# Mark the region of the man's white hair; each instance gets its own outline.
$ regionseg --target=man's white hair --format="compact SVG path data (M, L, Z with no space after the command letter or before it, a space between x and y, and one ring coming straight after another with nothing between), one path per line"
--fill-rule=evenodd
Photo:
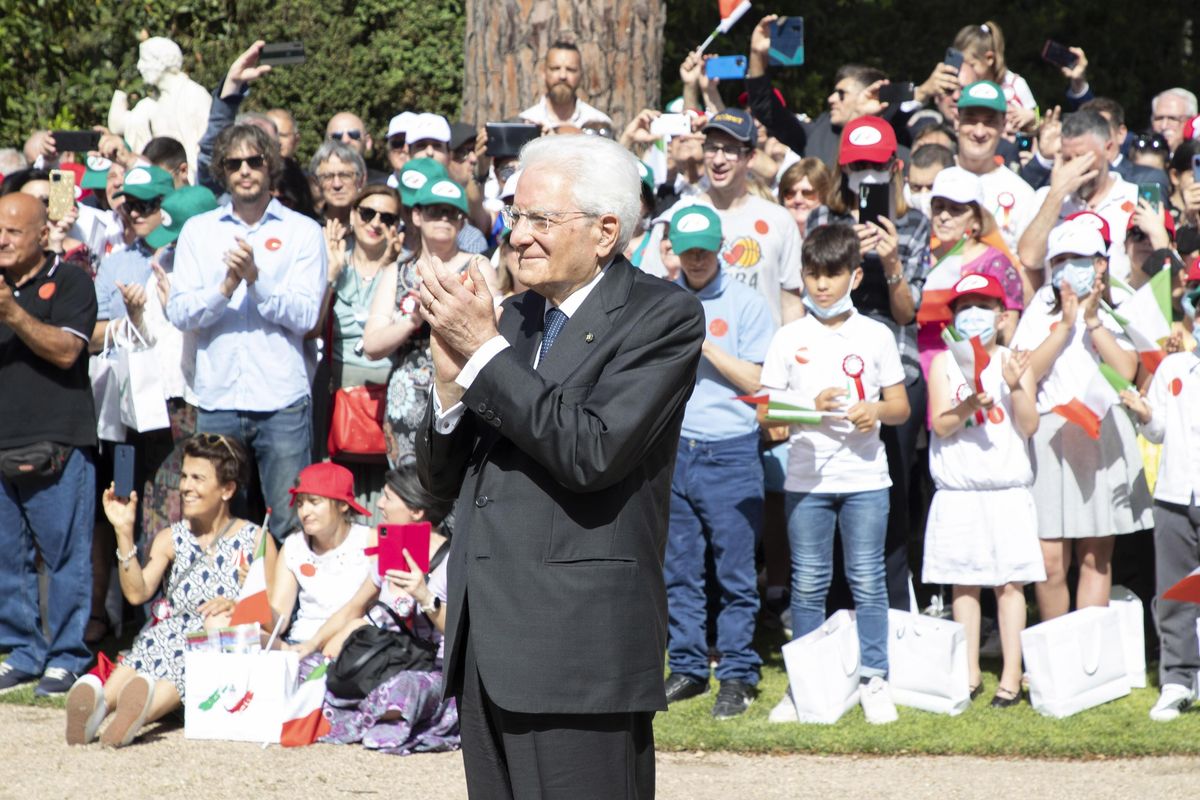
M1198 114L1198 103L1197 96L1192 92L1180 87L1175 87L1166 90L1160 93L1153 98L1151 106L1153 114L1157 108L1159 101L1166 96L1175 96L1181 99L1185 102L1186 111L1188 115L1193 117Z
M641 211L641 181L636 158L618 143L599 136L575 134L546 136L530 141L521 149L519 169L523 172L535 167L549 169L566 178L570 185L573 199L577 209L594 215L615 214L620 222L615 255L622 252L634 234Z

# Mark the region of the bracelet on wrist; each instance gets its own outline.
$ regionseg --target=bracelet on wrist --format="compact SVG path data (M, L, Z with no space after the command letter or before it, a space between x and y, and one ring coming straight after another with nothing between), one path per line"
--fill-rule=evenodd
M902 272L900 272L894 275L885 276L885 279L888 286L895 286L899 284L904 280L904 276Z
M115 549L115 555L122 569L126 569L128 564L134 559L137 554L137 549L135 545L125 554L121 554L119 547Z

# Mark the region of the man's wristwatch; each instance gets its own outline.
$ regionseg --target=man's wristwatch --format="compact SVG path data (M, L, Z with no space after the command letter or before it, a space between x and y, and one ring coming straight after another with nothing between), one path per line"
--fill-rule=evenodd
M429 605L423 603L419 605L422 612L429 616L435 615L440 610L442 603L441 599L435 595Z

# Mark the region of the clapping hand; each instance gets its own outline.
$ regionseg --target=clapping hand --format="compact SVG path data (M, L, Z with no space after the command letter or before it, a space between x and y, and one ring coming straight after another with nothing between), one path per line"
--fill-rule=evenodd
M1032 359L1031 351L1018 351L1013 352L1003 360L1002 373L1005 380L1011 391L1015 391L1019 389L1021 379L1030 366Z

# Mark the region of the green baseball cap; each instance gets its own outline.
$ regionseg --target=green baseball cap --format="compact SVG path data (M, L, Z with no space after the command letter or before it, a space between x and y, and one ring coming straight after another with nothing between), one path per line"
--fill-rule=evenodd
M161 209L162 219L160 225L146 236L145 241L151 247L156 249L176 241L185 222L190 218L218 207L214 194L207 188L200 186L184 186L164 198Z
M111 160L97 155L86 157L86 170L80 184L81 189L102 190L106 189L108 172L112 165Z
M170 173L156 166L139 165L126 173L121 191L117 192L117 196L125 194L143 200L149 200L170 195L174 190L174 183Z
M669 240L672 248L677 254L692 249L701 249L714 252L719 251L722 239L721 222L716 212L704 205L693 205L684 208L674 214L670 223Z
M440 205L449 205L458 209L464 214L468 214L468 205L465 192L462 187L447 178L428 180L417 192L413 203L413 207Z
M429 182L441 179L448 179L448 174L444 166L432 158L420 158L408 161L401 170L399 178L399 188L403 205L410 207L414 206L419 190Z
M1007 104L1002 88L997 84L991 81L982 80L970 84L963 89L957 105L959 109L974 107L984 108L1001 113L1007 113Z

